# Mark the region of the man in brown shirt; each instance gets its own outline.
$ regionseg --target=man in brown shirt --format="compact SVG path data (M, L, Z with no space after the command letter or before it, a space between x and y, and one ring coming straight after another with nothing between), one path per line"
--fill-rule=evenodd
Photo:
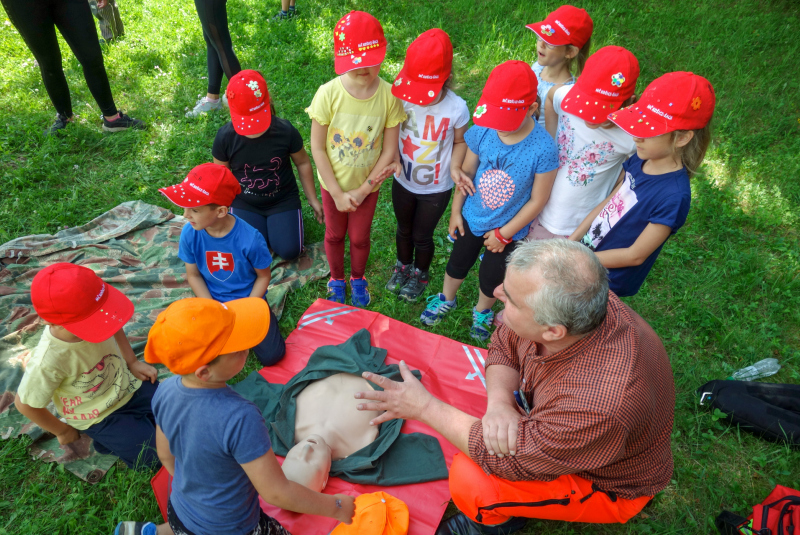
M509 533L524 526L526 518L604 523L625 522L639 512L670 480L673 466L670 445L675 399L671 367L663 345L647 323L609 291L606 271L592 252L578 243L560 239L521 243L509 258L505 280L494 294L505 303L504 323L493 335L486 364L487 412L480 420L432 397L401 362L404 382L395 382L370 374L363 375L385 390L357 393L356 397L375 401L358 405L362 409L387 411L373 421L374 425L393 418L416 419L430 426L460 449L450 469L450 487L454 502L462 512L440 524L437 535L457 534Z

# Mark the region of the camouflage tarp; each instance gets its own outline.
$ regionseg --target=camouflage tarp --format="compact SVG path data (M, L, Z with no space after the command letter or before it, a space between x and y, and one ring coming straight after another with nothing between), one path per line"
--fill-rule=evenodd
M158 313L174 301L192 295L185 276L184 264L177 256L179 237L184 220L165 209L138 201L130 201L122 204L82 226L64 230L54 235L38 235L19 238L0 246L0 438L7 439L25 433L35 440L30 449L33 458L63 463L66 469L89 482L97 482L118 458L96 453L89 438L84 436L76 443L61 447L56 439L22 416L13 405L13 399L22 376L24 363L41 336L42 326L30 303L30 282L40 269L57 262L70 262L88 267L128 296L134 303L135 313L124 328L135 352L141 359L148 332ZM279 318L287 292L315 279L328 276L329 270L322 243L307 246L306 252L295 262L284 262L277 257L272 265L272 277L268 298L271 307ZM165 368L159 367L160 378L170 375ZM49 409L54 412L52 402Z

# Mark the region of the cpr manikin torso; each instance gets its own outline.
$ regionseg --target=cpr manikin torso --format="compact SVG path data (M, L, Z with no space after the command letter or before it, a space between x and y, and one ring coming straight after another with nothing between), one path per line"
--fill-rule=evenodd
M378 437L380 427L369 425L370 420L378 416L382 411L357 411L356 406L359 401L354 398L354 393L373 389L370 383L361 377L345 373L339 373L309 384L296 398L295 437L296 444L288 453L283 465L283 470L287 478L317 491L324 489L332 460L342 459L370 444Z

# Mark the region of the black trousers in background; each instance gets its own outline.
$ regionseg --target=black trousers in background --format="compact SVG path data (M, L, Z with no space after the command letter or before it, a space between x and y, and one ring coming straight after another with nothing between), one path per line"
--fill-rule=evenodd
M202 26L203 34L207 47L208 94L220 94L223 73L229 79L241 71L240 63L233 50L231 37L229 32L226 5L227 0L195 0L196 10Z
M39 65L46 90L57 112L67 117L73 116L69 89L62 65L62 58L55 32L57 28L82 66L84 77L92 95L105 116L112 116L117 113L105 67L91 10L86 0L2 0L3 7L12 23L17 29Z
M464 225L465 235L457 237L446 268L446 274L455 279L464 279L478 258L484 246L485 237L474 235L470 229L465 218ZM506 245L501 253L495 253L485 250L479 269L479 288L484 295L491 297L494 293L495 288L503 282L505 274L507 258L516 247L517 242L513 241Z
M396 242L398 260L405 265L413 262L416 268L422 271L429 270L435 251L433 236L436 226L447 208L453 189L444 192L429 194L416 194L406 189L399 181L404 179L394 178L392 186L392 202L397 221Z

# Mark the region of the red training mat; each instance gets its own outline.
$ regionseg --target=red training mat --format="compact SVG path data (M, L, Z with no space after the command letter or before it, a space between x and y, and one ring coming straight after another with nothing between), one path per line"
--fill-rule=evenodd
M467 345L417 328L374 312L318 299L301 317L296 328L286 340L287 352L285 358L275 366L263 368L259 373L271 383L285 383L303 369L311 355L319 346L341 344L363 327L371 333L372 345L387 349L386 363L392 364L404 360L412 370L417 369L422 372L422 383L433 395L467 413L480 418L486 411L486 399L484 369L486 350ZM330 478L324 492L329 494L344 493L352 495L382 491L401 499L408 505L410 513L409 535L433 535L450 499L448 480L416 484L386 487L350 484L338 478ZM265 512L278 520L290 533L308 535L328 535L337 524L335 520L324 517L291 513L266 504L262 499L261 504ZM449 468L457 449L429 427L415 421L406 421L402 429L403 433L423 432L436 437L440 442ZM166 511L168 474L162 469L151 481L163 516Z

